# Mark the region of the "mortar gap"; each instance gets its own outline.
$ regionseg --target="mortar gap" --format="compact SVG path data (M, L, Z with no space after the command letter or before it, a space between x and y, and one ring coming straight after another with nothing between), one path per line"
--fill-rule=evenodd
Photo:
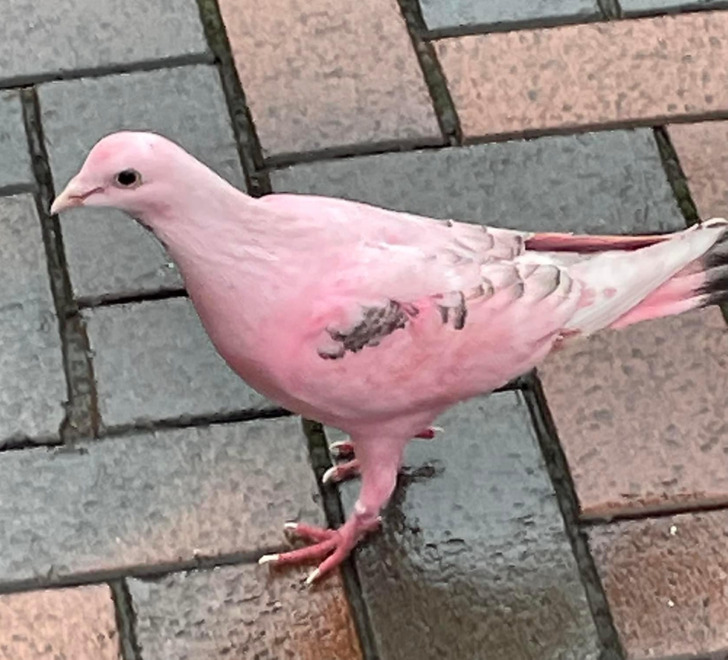
M309 454L327 522L330 528L336 528L344 523L345 516L341 500L336 489L322 483L323 474L332 466L328 448L328 444L323 426L316 421L302 419L303 430L308 442ZM379 660L380 656L377 649L368 607L361 588L361 584L353 552L341 566L340 570L347 600L361 646L363 660Z
M262 147L235 65L231 47L217 0L198 0L201 19L208 44L214 54L218 64L218 70L226 99L240 159L243 167L248 193L255 198L272 192L270 178L265 168Z
M529 386L522 391L527 404L547 470L549 474L563 518L566 532L569 539L599 638L604 651L603 660L624 660L626 656L620 641L594 560L590 552L585 532L580 526L578 501L575 488L565 455L557 434L538 374L534 373L530 380Z
M411 39L413 47L419 62L441 132L448 144L452 145L461 144L463 137L460 122L455 105L448 87L446 77L438 59L432 42L426 38L427 28L418 0L397 0Z
M141 652L136 635L136 615L133 606L132 598L125 580L121 579L108 582L111 592L114 605L121 655L122 660L142 660Z
M32 171L37 185L34 198L40 222L52 295L59 329L68 400L64 417L59 429L59 435L64 443L80 438L97 437L99 425L98 402L89 342L84 323L74 299L65 253L61 228L58 218L50 215L50 205L55 196L54 185L41 122L41 112L37 91L33 86L20 90L24 125L30 154Z

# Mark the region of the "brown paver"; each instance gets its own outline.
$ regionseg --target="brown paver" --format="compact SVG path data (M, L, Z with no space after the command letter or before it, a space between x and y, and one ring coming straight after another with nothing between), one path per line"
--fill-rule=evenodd
M0 660L58 660L62 659L85 660L118 660L120 656L114 609L109 588L105 585L30 592L0 596Z
M724 658L728 648L728 591L725 585L728 572L728 552L725 540L728 523L728 512L722 511L628 522L596 527L589 531L589 541L608 599L614 621L629 659L656 658L704 658L712 652L711 658Z
M688 182L691 193L701 217L728 216L728 188L725 183L728 179L728 121L711 121L692 124L675 124L668 127L668 132Z
M339 575L330 576L312 589L303 584L310 566L269 573L267 568L249 565L220 568L214 570L171 575L159 581L130 580L129 586L135 608L137 637L143 658L183 658L187 660L210 660L214 658L241 658L316 660L360 660L361 653Z
M728 38L728 12L703 12L673 16L471 36L441 40L436 45L464 131L468 137L554 128L572 127L620 121L643 121L728 108L728 73L724 65Z
M550 356L539 371L553 417L572 472L584 516L598 516L687 502L728 501L728 473L725 468L725 456L728 451L728 332L718 308L710 308L676 317L647 322L619 331L605 331L568 346Z
M356 144L396 140L434 143L442 141L425 83L396 0L274 0L242 3L237 0L221 0L220 6L241 80L266 155Z

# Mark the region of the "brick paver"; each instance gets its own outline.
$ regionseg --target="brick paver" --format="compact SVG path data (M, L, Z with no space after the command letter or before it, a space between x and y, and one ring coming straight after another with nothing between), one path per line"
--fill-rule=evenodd
M40 223L32 197L26 194L0 198L0 327L0 446L9 441L27 438L48 438L56 436L64 415L63 404L66 398L66 383L64 378L58 324L54 314Z
M0 596L0 660L59 660L63 659L86 660L120 660L119 647L114 608L109 588L104 585L31 592Z
M92 571L117 571L141 566L190 562L197 558L239 553L254 555L285 545L282 521L300 519L316 524L325 522L315 499L317 491L297 418L143 433L80 445L71 450L49 452L43 448L4 454L0 463L0 530L4 530L4 548L0 558L0 582L45 580Z
M723 658L728 648L728 597L725 587L728 559L725 548L726 511L627 522L593 528L589 533L590 544L609 599L612 613L629 660L641 660L645 658Z
M540 371L559 436L567 454L583 512L588 516L617 514L624 511L678 505L685 502L728 502L728 476L722 462L728 445L725 411L728 406L728 334L720 310L711 309L640 324L624 330L599 333L550 356Z
M190 301L184 298L97 308L86 313L90 343L94 354L94 368L98 385L99 405L102 423L109 426L196 415L206 415L244 411L254 411L275 406L249 387L227 367L210 342Z
M437 41L435 46L448 80L465 135L471 137L634 121L657 123L665 118L728 109L728 87L722 62L728 41L728 12L699 12L691 14L462 37Z
M386 515L383 531L360 550L356 563L383 660L474 658L485 652L493 660L523 660L537 657L544 660L596 660L599 656L596 634L553 490L545 470L525 403L519 394L507 392L461 404L436 421L445 431L432 442L411 443L406 455L407 476ZM356 483L343 487L344 502L350 510L358 491Z
M456 28L475 28L479 26L487 29L495 24L526 21L547 22L569 19L573 20L586 19L598 16L600 12L597 0L497 0L486 2L475 0L421 0L422 12L429 29Z
M706 218L718 216L728 216L728 191L724 182L728 179L728 121L715 121L692 124L675 124L668 127L668 132L679 159L683 171L687 178L691 194L701 217Z
M273 190L341 196L405 211L524 229L621 233L674 230L683 223L663 169L655 140L649 128L508 142L459 148L368 156L298 165L272 173Z
M34 183L32 175L26 135L24 130L20 98L18 92L0 92L0 188Z
M89 150L98 139L114 130L143 129L158 132L178 142L236 186L243 187L243 175L218 74L214 67L200 65L162 71L144 72L118 76L46 84L38 87L46 145L56 186L58 190L77 172ZM72 283L78 296L129 295L182 285L175 269L171 269L158 244L151 235L121 213L107 209L76 209L61 218Z
M221 0L220 4L238 70L265 154L269 155L369 143L400 141L439 143L442 139L423 77L396 0L371 0L365 3L354 0L270 0L265 3L240 3L236 0Z
M620 6L624 14L628 16L640 13L658 12L703 9L720 8L725 7L725 3L721 0L619 0Z
M172 575L159 580L131 580L129 584L136 616L138 640L142 658L184 658L188 660L209 660L213 658L294 658L298 660L360 660L361 653L338 575L311 590L302 583L307 571L301 568L274 572L268 578L260 567L220 567L211 571Z
M198 57L208 52L196 3L192 0L175 0L142 3L134 7L111 0L63 0L54 2L8 2L3 8L3 19L0 23L0 83L20 83L67 74L158 60Z

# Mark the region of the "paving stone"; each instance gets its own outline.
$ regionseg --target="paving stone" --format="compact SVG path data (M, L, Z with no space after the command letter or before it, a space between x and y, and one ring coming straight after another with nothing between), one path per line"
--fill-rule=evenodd
M225 363L215 350L204 330L190 301L186 298L173 299L98 308L87 313L89 337L94 356L94 365L102 422L108 426L161 419L241 411L257 411L277 407L246 385Z
M200 65L166 70L51 83L38 87L47 147L57 192L76 174L92 146L103 136L116 130L148 130L160 133L176 141L234 185L244 189L244 179L225 100L216 68ZM107 209L75 209L62 214L61 222L74 291L80 296L129 295L156 290L181 287L181 281L176 269L171 267L154 237L120 212Z
M726 110L728 106L728 79L722 66L728 41L728 12L699 12L637 20L592 23L546 29L524 30L446 39L434 42L465 134L470 137L633 121L662 123L665 118Z
M33 80L129 64L168 59L178 59L208 52L197 5L193 0L174 0L129 4L103 0L61 0L56 2L24 0L14 0L3 5L3 20L0 24L0 82L26 83Z
M691 502L728 501L728 479L723 466L728 447L728 424L725 417L728 400L728 335L723 317L716 307L666 319L647 322L619 331L603 331L581 342L576 342L549 357L539 370L556 427L571 469L584 515L602 516Z
M0 660L58 660L64 658L74 658L78 660L118 660L120 655L114 607L109 589L105 584L72 588L31 592L0 596Z
M0 198L0 278L4 284L0 288L0 417L0 446L11 441L36 437L41 439L56 436L64 415L63 403L67 394L63 367L59 332L49 285L48 273L40 225L33 198L29 194Z
M383 531L371 536L357 552L357 566L382 660L445 659L487 657L493 660L583 660L599 658L598 640L560 512L522 396L512 391L472 400L445 413L437 423L446 430L433 441L415 441L409 444L405 459L406 472L384 517ZM342 487L345 509L351 510L359 485L349 482ZM341 437L333 431L329 440Z
M715 121L692 124L675 124L668 127L668 132L679 159L680 164L687 178L691 194L701 217L706 219L714 216L728 217L728 191L725 186L725 182L728 178L728 121Z
M724 0L619 0L620 7L625 15L629 15L641 13L671 11L691 9L701 9L724 8L725 4Z
M0 187L15 186L23 184L34 185L34 181L31 169L27 141L24 128L20 98L18 92L0 92Z
M270 573L256 566L232 566L205 571L171 575L160 580L129 580L129 586L136 616L136 631L142 659L176 658L187 660L209 660L213 658L294 658L298 660L352 660L362 658L340 578L335 574L312 590L303 584L308 569L302 568Z
M241 3L236 0L221 0L220 5L236 64L265 154L269 155L369 143L408 141L438 143L442 140L426 85L396 0L371 0L365 3L356 0L270 0L264 3Z
M725 587L725 577L728 572L728 558L725 541L728 518L726 511L712 512L626 522L612 525L595 527L589 530L590 546L607 595L612 615L629 660L640 660L646 658L704 658L723 658L728 647L728 594Z
M297 418L180 429L111 438L55 451L38 448L5 453L0 462L0 525L4 548L0 560L0 581L11 582L35 579L45 582L75 573L128 569L232 553L259 553L286 546L281 523L297 518L325 525L322 512L315 503L318 493L308 458L307 444Z
M599 16L600 12L597 0L499 0L488 2L473 0L422 0L421 4L423 16L429 29L485 26L494 24L527 21L542 22L568 19L583 19Z
M685 226L663 170L655 140L650 129L633 130L592 133L444 149L366 156L298 165L272 172L273 190L341 196L400 210L443 218L453 218L507 227L545 231L555 230L618 233L666 231Z

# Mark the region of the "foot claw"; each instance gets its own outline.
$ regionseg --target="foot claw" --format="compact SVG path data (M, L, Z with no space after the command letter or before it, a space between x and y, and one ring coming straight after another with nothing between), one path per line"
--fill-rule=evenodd
M317 568L309 574L305 581L306 586L310 586L320 577L321 573L319 569Z
M350 461L337 465L331 467L326 470L322 477L322 483L325 484L332 482L336 483L353 477L359 474L359 462L355 459L350 460Z
M350 441L338 441L333 443L329 446L329 450L334 456L339 457L350 455L354 453L354 444Z
M258 561L258 565L263 565L271 563L277 563L280 558L280 554L267 554L260 557Z
M436 427L432 426L434 427L429 427L423 431L417 434L415 437L421 439L431 439L435 438L436 434L439 432L444 432L444 429L441 427Z

